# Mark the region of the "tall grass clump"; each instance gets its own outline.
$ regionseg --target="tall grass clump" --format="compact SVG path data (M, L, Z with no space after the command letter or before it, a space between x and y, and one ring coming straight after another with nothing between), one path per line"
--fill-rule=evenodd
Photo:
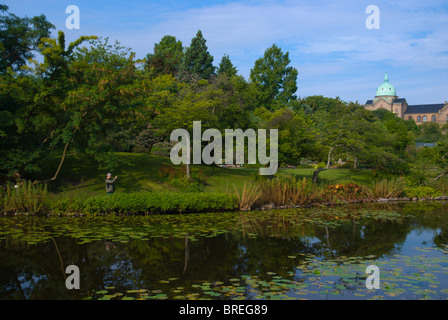
M397 178L377 180L372 183L371 190L372 196L375 198L393 198L400 197L403 193L406 186L405 181L402 177Z
M271 179L263 179L258 182L261 190L261 196L259 201L264 204L273 203L276 205L301 205L310 203L319 198L320 192L317 187L313 184L311 180L305 178L299 179L289 176L285 177L278 177Z
M250 211L255 202L259 199L262 194L259 187L256 185L252 185L246 186L246 184L245 183L240 193L236 187L235 188L235 193L238 200L238 206L239 210L244 211Z
M15 184L9 181L4 188L0 188L0 211L5 212L15 212L38 213L47 207L47 198L48 192L46 184L33 184L32 181L26 180Z

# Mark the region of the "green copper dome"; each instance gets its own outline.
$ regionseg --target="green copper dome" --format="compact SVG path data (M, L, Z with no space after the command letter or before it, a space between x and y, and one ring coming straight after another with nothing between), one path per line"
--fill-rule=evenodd
M379 86L376 92L376 96L396 96L396 91L395 87L388 82L388 77L387 72L386 72L384 80L384 83Z

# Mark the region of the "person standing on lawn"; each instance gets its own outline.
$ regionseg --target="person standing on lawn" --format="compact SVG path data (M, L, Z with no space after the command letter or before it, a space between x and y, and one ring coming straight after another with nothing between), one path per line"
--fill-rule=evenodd
M106 180L105 179L106 187L106 191L110 196L114 191L114 184L117 178L117 175L113 180L111 173L107 173Z

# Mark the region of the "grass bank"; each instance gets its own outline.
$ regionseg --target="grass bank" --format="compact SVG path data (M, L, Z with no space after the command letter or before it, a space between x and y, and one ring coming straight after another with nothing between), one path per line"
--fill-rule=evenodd
M437 197L448 194L448 179L441 180L430 186L421 186L409 185L403 177L394 177L386 179L374 179L371 170L332 169L323 171L319 174L319 183L313 184L311 180L314 168L280 169L272 180L260 175L257 168L223 168L214 166L192 165L192 180L185 179L184 166L174 166L168 158L146 154L120 153L118 157L132 165L121 167L112 174L119 176L116 186L116 191L112 196L106 195L104 183L105 172L98 170L96 164L85 158L74 154L68 157L57 181L47 186L35 185L25 181L17 187L9 183L6 188L0 188L0 212L9 213L24 212L28 213L127 214L156 214L248 210L259 208L287 207L329 204L387 198L396 198L403 197L417 199ZM54 167L49 163L48 169ZM42 174L49 176L50 172ZM58 159L54 158L55 165Z
M117 158L132 165L122 166L112 173L119 176L116 185L116 193L147 192L169 192L184 191L172 184L169 176L163 174L164 168L172 168L180 174L184 166L178 165L173 165L168 157L164 157L142 153L117 153ZM104 195L105 191L104 182L106 171L99 170L96 163L83 155L75 154L70 154L65 161L57 180L48 185L50 197L61 199L86 198L97 195ZM255 181L260 178L258 169L245 167L239 168L223 168L215 166L197 165L191 165L192 176L202 175L204 179L203 187L201 191L209 193L225 192L230 189L242 189L245 184ZM368 169L353 171L349 169L331 169L323 171L319 174L319 184L326 185L348 183L369 184L372 180L372 171ZM314 169L310 168L298 168L296 169L279 169L276 176L290 176L311 179ZM60 158L55 155L46 166L46 171L41 173L40 178L44 179L54 175L53 171L58 165Z

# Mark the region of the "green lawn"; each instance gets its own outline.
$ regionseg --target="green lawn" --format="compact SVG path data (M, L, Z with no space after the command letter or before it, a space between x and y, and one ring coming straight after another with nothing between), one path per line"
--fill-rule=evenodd
M172 164L169 158L139 153L117 153L118 156L133 164L132 166L123 166L111 174L119 176L116 186L116 193L138 191L175 191L168 184L168 179L160 175L161 167L171 166L180 169L180 165L176 166ZM98 169L95 162L79 155L70 154L67 158L56 181L50 184L49 189L53 192L55 197L86 197L105 193L104 181L106 172ZM255 168L222 168L214 166L198 165L191 165L193 174L200 170L207 176L204 192L223 192L236 188L240 188L246 183L254 182L259 170ZM326 184L347 183L353 182L361 184L370 184L372 177L371 170L330 169L319 173L320 183ZM300 168L298 169L280 169L276 175L294 175L311 178L314 169L308 168ZM54 157L46 166L48 171L41 176L47 178L53 175L59 161L58 157Z

